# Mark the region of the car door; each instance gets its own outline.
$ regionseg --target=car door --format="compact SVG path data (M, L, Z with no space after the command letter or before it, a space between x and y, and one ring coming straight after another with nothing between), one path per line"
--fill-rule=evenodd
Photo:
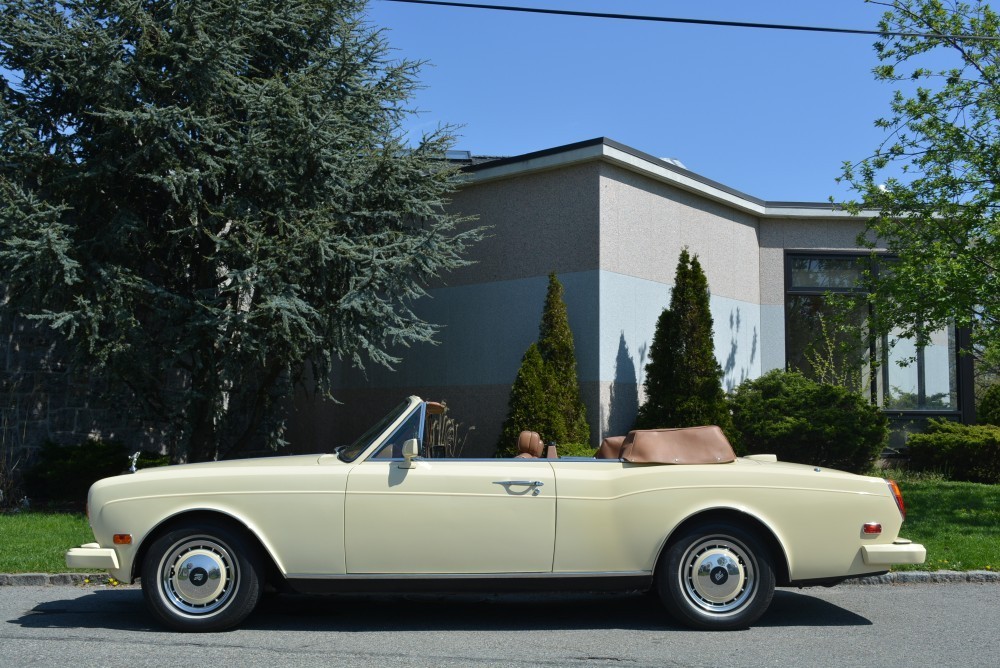
M555 529L556 492L552 467L545 459L416 459L413 468L405 468L403 460L372 458L353 467L348 477L345 510L345 549L348 574L471 574L552 572Z

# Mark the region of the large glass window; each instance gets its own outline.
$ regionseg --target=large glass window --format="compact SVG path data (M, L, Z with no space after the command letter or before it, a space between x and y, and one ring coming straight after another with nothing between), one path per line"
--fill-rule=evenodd
M846 317L862 335L855 340L838 333L836 312L829 302L831 294L847 294L858 291L865 271L878 271L889 262L874 260L867 256L843 254L790 254L786 255L786 361L788 368L798 370L818 380L853 386L870 393L872 400L888 411L958 412L958 374L956 333L954 327L947 327L931 334L927 345L918 348L912 340L884 336L876 340L864 335L864 323L870 315L867 306L861 305Z
M870 346L864 337L852 338L840 333L837 326L839 316L823 294L788 294L786 300L786 361L788 368L798 370L819 381L848 386L864 393L870 384ZM861 307L848 316L848 324L862 329L867 318L867 308Z
M878 382L878 395L885 409L905 411L919 410L938 411L958 411L957 382L957 346L954 327L948 327L932 333L928 344L922 347L915 346L912 340L887 338L880 342L882 362Z

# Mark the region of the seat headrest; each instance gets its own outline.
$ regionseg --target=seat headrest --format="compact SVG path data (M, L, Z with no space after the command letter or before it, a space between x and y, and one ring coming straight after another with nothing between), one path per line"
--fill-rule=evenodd
M529 431L522 431L519 435L517 447L518 451L517 457L526 458L540 458L543 453L543 446L541 437L537 432Z

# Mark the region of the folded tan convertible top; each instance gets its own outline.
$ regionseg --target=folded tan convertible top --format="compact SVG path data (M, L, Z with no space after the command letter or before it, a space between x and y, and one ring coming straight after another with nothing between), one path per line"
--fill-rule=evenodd
M721 429L717 425L685 428L645 430L633 430L626 436L614 436L605 438L596 455L600 459L618 459L633 463L684 464L709 464L734 462L736 458L734 450Z

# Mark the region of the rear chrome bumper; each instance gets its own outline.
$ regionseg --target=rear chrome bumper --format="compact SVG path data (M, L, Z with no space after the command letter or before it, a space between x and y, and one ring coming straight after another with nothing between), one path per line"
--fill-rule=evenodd
M921 564L926 561L926 550L924 546L905 539L897 539L893 544L881 545L869 545L861 547L864 563L868 565Z
M118 556L115 550L110 548L101 548L98 543L88 543L68 551L65 558L67 567L77 569L118 570L119 566Z

